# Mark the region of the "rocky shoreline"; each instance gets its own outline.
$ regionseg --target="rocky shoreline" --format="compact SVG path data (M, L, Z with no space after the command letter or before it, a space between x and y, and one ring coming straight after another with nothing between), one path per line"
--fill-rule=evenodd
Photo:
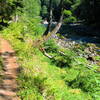
M71 49L69 50L74 50L76 52L79 57L83 57L87 59L89 62L90 66L94 64L95 65L99 66L98 71L99 73L100 71L100 44L89 43L85 43L80 41L79 43L75 41L73 41L62 36L62 38L60 35L60 37L56 35L56 36L53 37L56 41L58 45L64 48Z

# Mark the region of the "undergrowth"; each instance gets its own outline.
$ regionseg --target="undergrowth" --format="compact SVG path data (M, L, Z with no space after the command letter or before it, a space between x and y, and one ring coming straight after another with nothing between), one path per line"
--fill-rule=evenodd
M1 32L3 37L8 40L9 40L16 52L16 54L18 58L18 62L20 66L21 71L20 72L17 81L18 79L19 88L18 95L20 96L21 100L100 100L99 94L100 86L100 76L99 74L94 72L94 70L91 70L87 68L88 61L85 58L77 56L77 55L73 50L61 48L57 46L53 40L51 40L42 45L44 46L43 47L48 54L52 56L52 59L45 57L41 51L33 46L33 41L41 36L42 35L36 35L34 31L30 31L31 29L27 31L27 29L25 30L28 26L25 26L23 23L19 22L17 23L13 23L6 29Z

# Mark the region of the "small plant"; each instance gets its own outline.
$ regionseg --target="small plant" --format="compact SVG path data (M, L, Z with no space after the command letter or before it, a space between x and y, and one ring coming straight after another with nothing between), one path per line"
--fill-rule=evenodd
M84 91L88 93L90 93L91 97L92 95L95 100L99 100L100 99L96 99L96 97L94 95L96 95L98 96L97 97L98 98L100 95L98 94L99 95L96 94L98 93L99 93L99 92L100 88L100 75L96 73L95 74L92 70L91 72L90 70L85 68L84 70L81 70L76 78L77 79L75 79L70 82L69 81L69 85L73 88L80 88Z
M59 48L59 46L57 46L56 42L52 39L53 40L48 40L48 41L44 43L44 47L46 51L46 52L53 53L57 53L57 52Z

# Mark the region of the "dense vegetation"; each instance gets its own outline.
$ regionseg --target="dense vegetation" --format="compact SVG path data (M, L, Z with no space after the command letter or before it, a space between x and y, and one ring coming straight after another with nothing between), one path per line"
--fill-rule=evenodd
M100 22L99 16L100 17L99 13L100 7L100 1L98 0L64 0L64 2L63 6L65 10L64 13L65 13L65 17L64 18L66 23L73 22L77 21L75 20L80 20L78 21L82 20L84 23L92 25L92 24L98 26L99 26ZM59 17L60 12L59 8L60 9L58 5L59 5L60 0L53 0L52 8L53 10L53 17L56 21ZM48 4L49 0L41 0L42 2L42 9L41 14L43 18L47 17L48 15L47 10L48 12Z
M0 33L5 39L9 40L12 46L15 50L16 51L16 55L18 58L18 62L20 66L20 72L17 80L18 80L19 87L18 95L20 96L21 100L100 100L100 53L98 52L94 52L97 54L93 57L87 57L83 56L86 55L86 56L95 51L95 49L99 49L100 48L93 44L76 44L70 48L70 47L65 48L57 44L57 40L55 39L50 39L46 41L43 41L43 34L46 28L41 24L42 20L42 19L47 18L48 20L49 13L48 5L49 7L49 0L0 0L0 5L4 4L5 5L3 9L3 11L1 5L0 8L0 13L1 29L2 29ZM96 25L100 22L96 22L97 18L89 18L90 14L86 14L86 17L80 17L82 16L77 17L79 8L86 9L87 5L86 7L85 4L92 0L65 0L64 3L64 22L65 24L69 23L73 23L80 19L85 19L86 23L90 24L97 24ZM60 6L59 7L60 0L53 0L52 6L53 12L53 20L57 20L58 21L60 16L59 14L61 10L58 10ZM92 47L92 51L90 53L87 49L91 49ZM86 11L92 9L88 7ZM92 63L94 60L98 62L96 63ZM83 15L85 10L81 10L84 12L81 12ZM91 11L94 17L95 14ZM0 61L0 67L2 63L1 62L3 61ZM59 38L64 38L60 36L59 36ZM99 2L95 4L98 5ZM89 20L92 20L91 23L90 22ZM40 43L41 41L42 39L42 43ZM84 2L83 1L86 3L82 4ZM7 24L7 26L4 25ZM1 66L0 68L1 71Z

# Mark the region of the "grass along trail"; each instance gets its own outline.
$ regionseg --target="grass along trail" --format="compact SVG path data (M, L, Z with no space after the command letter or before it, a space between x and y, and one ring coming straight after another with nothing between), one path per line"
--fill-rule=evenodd
M15 53L11 46L10 46L9 42L5 40L1 37L0 38L0 55L3 60L3 69L4 71L3 76L2 83L0 83L0 100L19 100L19 96L18 98L16 92L17 90L17 84L16 80L18 72L18 69L19 67L16 61Z

